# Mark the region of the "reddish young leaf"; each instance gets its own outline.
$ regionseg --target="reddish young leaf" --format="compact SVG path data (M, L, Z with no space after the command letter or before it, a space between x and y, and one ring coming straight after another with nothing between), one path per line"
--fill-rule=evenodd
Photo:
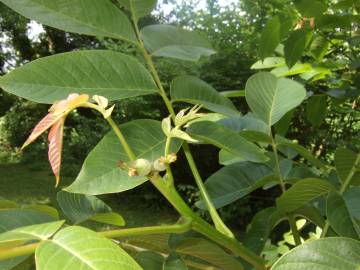
M31 134L28 138L24 144L21 149L23 149L34 141L44 132L60 119L61 119L62 115L58 115L50 113L49 113L37 124Z
M60 179L60 171L61 161L62 147L63 137L64 119L61 119L52 126L49 133L48 137L49 143L48 152L48 156L51 167L56 178L56 186L58 186Z

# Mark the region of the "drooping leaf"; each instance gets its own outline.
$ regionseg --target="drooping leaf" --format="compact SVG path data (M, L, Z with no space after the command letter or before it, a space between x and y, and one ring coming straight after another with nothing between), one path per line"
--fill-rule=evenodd
M109 132L90 153L86 159L82 168L77 178L73 184L65 189L69 192L96 195L108 193L116 193L131 189L145 182L146 177L132 177L128 176L128 172L121 169L118 166L119 161L123 161L128 162L129 160L116 135L112 132ZM164 155L166 137L162 131L160 122L153 120L135 120L119 126L128 143L135 153L136 157L147 159L153 161ZM174 140L170 151L176 153L182 143L178 140Z
M87 0L55 0L51 1L43 0L2 0L1 2L5 4L17 12L26 17L37 21L42 24L57 28L65 31L94 36L100 36L126 40L132 42L136 42L135 34L131 25L125 14L113 4L109 1Z
M327 9L326 5L322 2L324 1L316 0L295 0L295 6L300 13L305 17L309 18L316 17L324 13Z
M301 57L308 43L310 36L311 38L311 33L304 29L296 29L298 30L293 31L285 42L284 45L284 52L286 63L289 68L293 67L296 63Z
M205 108L215 112L231 116L239 115L240 113L233 104L230 100L223 96L211 86L205 82L197 78L197 77L185 75L186 76L181 76L174 79L171 84L171 89L170 93L172 102L178 102L178 101L191 103L192 104L201 104Z
M327 111L327 97L326 95L322 95L320 96L314 96L310 97L307 103L306 109L306 113L307 119L312 125L316 127L320 126L324 119L325 119Z
M28 242L32 240L41 240L39 241L45 240L52 236L64 223L64 221L55 221L55 222L39 224L16 228L16 229L0 234L0 248L14 246L20 243Z
M208 178L205 183L205 186L215 207L219 208L229 204L243 197L262 186L269 181L276 179L273 175L273 171L265 165L248 162L238 162L224 167L219 170ZM203 208L206 206L202 203L197 203L197 207Z
M245 246L257 254L261 254L264 247L274 226L278 223L284 218L285 218L285 214L280 211L274 207L270 207L260 211L255 215L250 224L244 240L243 242Z
M150 25L141 29L141 37L145 44L146 48L150 51L153 56L166 57L174 58L191 61L198 61L202 55L207 56L215 53L210 43L206 39L194 32L183 29L170 25Z
M291 250L283 256L272 266L271 270L293 270L306 269L327 270L331 269L342 270L356 270L360 264L360 258L358 255L360 252L360 242L352 239L338 237L336 238L325 238L314 241L308 242Z
M126 225L122 217L118 213L113 213L111 207L106 204L101 200L95 196L89 195L71 193L63 191L60 191L57 195L57 200L63 212L69 219L73 224L78 224L83 222L87 220L92 220L97 221L103 223L120 226Z
M157 1L158 0L119 0L120 4L122 4L125 8L131 12L136 19L138 19L145 16L150 14L151 11L156 7Z
M71 52L42 58L29 63L15 70L0 78L0 86L6 91L29 100L42 103L53 103L54 101L66 99L70 93L79 93L93 95L97 94L105 97L111 100L115 100L155 93L158 91L156 86L148 71L134 58L117 52L100 50L85 50L81 51Z
M36 265L38 270L62 270L67 269L100 270L141 270L142 268L124 251L116 244L110 240L90 230L81 227L71 226L60 231L50 240L43 242L36 250Z
M164 261L164 257L158 253L151 251L143 251L139 253L138 253L135 258L137 262L143 269L144 270L158 270L162 269Z
M259 55L262 60L272 55L274 51L279 44L281 40L281 35L280 31L281 27L281 22L279 16L275 16L270 19L267 22L265 26L262 31L260 40L259 49Z
M180 254L191 256L205 261L224 270L240 270L244 269L241 263L232 256L223 251L220 247L204 239L198 238L189 238L177 244L176 248L176 252Z
M302 85L292 80L285 78L281 78L279 79L270 73L265 72L261 72L252 76L248 81L246 85L246 100L255 115L266 123L271 126L280 120L287 112L296 107L303 101L306 95L306 91Z
M300 181L296 183L289 189L280 196L277 200L277 208L285 212L291 212L305 205L315 199L326 195L330 192L336 190L336 188L326 180L315 178L307 178Z
M351 183L359 185L360 183L360 172L355 172L355 166L360 164L360 154L357 154L350 150L345 148L338 148L335 153L335 166L337 173L337 174L343 183L344 183L351 178Z
M212 144L222 149L224 149L249 161L258 162L263 162L267 160L263 150L259 148L255 145L249 142L236 132L221 125L213 122L207 121L193 123L186 131L194 138L204 142Z
M296 142L294 142L278 135L276 135L275 140L279 147L280 146L285 146L290 148L296 151L296 152L307 160L315 166L319 167L320 168L325 168L325 164L319 159L318 159L311 154L308 150L300 145Z
M359 239L360 228L353 220L345 202L345 201L341 195L335 192L331 192L327 197L326 208L326 214L330 225L335 232L340 236L352 238Z

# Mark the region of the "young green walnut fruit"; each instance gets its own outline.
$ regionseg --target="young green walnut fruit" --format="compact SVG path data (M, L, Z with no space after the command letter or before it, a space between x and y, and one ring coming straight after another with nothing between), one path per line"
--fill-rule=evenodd
M131 176L147 176L152 170L152 163L149 161L145 159L138 159L136 160L130 164L128 173L130 177Z

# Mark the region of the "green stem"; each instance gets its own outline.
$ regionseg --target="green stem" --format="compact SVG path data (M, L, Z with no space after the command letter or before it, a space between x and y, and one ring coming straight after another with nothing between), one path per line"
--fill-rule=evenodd
M167 163L166 165L167 181L168 185L171 186L174 184L174 179L171 168L170 164ZM164 156L165 156L166 159L167 157L170 153L170 149L172 137L170 136L168 136L166 140Z
M357 168L357 167L360 162L360 154L358 154L353 166L346 178L341 187L339 192L341 195L346 191L349 186L354 175L358 169ZM326 222L320 237L322 238L326 237L327 234L329 229L330 229L330 224L328 220L326 220Z
M188 218L192 220L192 229L196 231L225 248L230 250L236 255L240 257L252 265L258 270L266 270L265 263L262 257L257 255L242 245L235 239L226 237L212 226L191 210L189 207L180 196L174 187L169 188L160 176L156 177L152 177L150 180L153 184L172 205L181 215Z
M130 159L132 161L136 160L136 156L129 145L128 144L124 136L121 131L117 125L111 117L111 115L106 115L106 113L105 109L95 104L91 103L87 103L83 104L82 107L89 108L96 110L103 115L103 116L109 124L115 133L124 149L127 155Z
M200 191L201 196L206 204L209 211L211 217L215 225L215 227L225 235L229 237L234 238L234 236L230 229L225 225L215 208L206 190L202 179L200 175L189 148L187 142L183 142L183 147L186 157L197 184ZM159 76L155 66L151 57L148 53L140 37L140 32L135 19L133 22L138 39L140 44L139 48L141 51L144 57L156 83L159 89L159 93L161 96L170 114L172 119L174 120L176 115L170 100L169 100L163 87Z
M273 136L271 136L272 138L272 144L271 144L273 151L275 159L275 163L276 165L275 167L276 173L279 179L279 183L283 194L286 190L286 185L281 173L279 157L277 147L277 145ZM295 218L292 214L287 215L291 231L292 231L294 242L296 246L301 245L301 239L300 234L297 228Z
M166 234L170 233L179 234L184 233L191 230L191 219L187 219L182 223L171 225L155 226L132 228L97 232L97 234L111 239L118 238L143 235L162 234ZM40 242L36 243L30 244L29 245L19 246L4 250L0 249L0 261L9 259L20 256L29 255L35 252L36 248L42 243Z
M115 122L113 120L111 117L109 117L105 119L107 120L107 121L112 128L118 138L126 153L130 159L132 161L136 160L136 156L128 144L125 138Z
M167 234L171 233L178 234L184 233L190 230L191 228L191 219L186 219L185 222L172 225L151 226L147 227L143 227L123 229L98 232L98 234L104 236L104 237L113 239L132 236L150 235L157 234Z
M225 235L231 238L235 238L233 234L227 226L225 225L220 217L217 212L216 209L212 203L209 195L203 182L192 155L189 148L188 144L184 144L183 147L184 152L188 161L190 168L195 179L195 181L200 191L201 196L207 207L214 223L216 229L223 233Z

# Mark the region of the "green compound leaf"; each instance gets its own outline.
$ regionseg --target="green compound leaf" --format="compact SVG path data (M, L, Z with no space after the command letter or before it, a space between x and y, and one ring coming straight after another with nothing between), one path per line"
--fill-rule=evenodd
M277 200L277 208L285 212L289 213L305 205L315 199L322 196L326 195L330 192L337 189L331 184L328 181L316 178L307 178L300 181L296 183L289 189L280 196Z
M270 126L271 126L277 122L289 111L301 104L306 95L306 91L302 85L292 80L285 78L281 78L279 79L270 73L265 72L261 72L252 76L248 81L245 88L246 94L246 100L254 114Z
M60 231L50 240L43 242L37 249L35 254L36 260L36 265L38 270L58 270L71 269L94 270L142 270L142 268L124 251L116 244L110 240L90 230L80 227L72 226L74 227L68 227Z
M136 42L135 34L127 16L110 1L86 0L5 0L0 1L27 18L32 19L42 24L57 28L64 31L82 34L94 36L100 36L126 40L132 42Z
M116 193L131 189L147 181L146 177L129 177L127 171L123 170L118 167L119 161L123 161L128 162L129 160L116 135L112 132L109 132L90 153L86 159L81 170L74 183L70 186L66 188L67 192L80 193L92 195L97 195L109 193ZM129 122L119 126L128 143L133 150L137 158L142 158L154 161L164 155L165 147L166 137L161 128L161 122L153 120L142 119ZM174 140L170 151L176 153L182 143L178 140Z
M360 261L360 242L352 239L344 238L326 238L308 242L291 250L283 256L272 266L271 270L297 270L301 269L312 270L355 270L359 269Z
M144 27L141 31L141 37L145 44L146 48L150 51L153 56L173 58L190 61L198 61L201 56L208 56L215 53L210 43L204 38L195 32L190 31L170 25L152 25Z
M57 194L57 200L61 208L64 213L69 219L73 224L78 224L88 220L92 220L97 221L103 223L120 226L126 225L123 219L119 214L113 213L111 207L106 204L101 200L94 196L90 195L78 194L62 191Z
M101 50L83 50L85 51L70 52L42 58L29 63L19 68L0 78L0 86L6 91L29 100L41 103L52 103L58 100L66 99L70 93L82 93L92 95L101 95L111 100L115 100L155 93L158 91L156 86L149 72L134 58L117 52Z
M207 121L193 123L186 131L194 138L207 143L212 144L233 154L241 157L248 161L259 162L264 162L268 159L264 153L265 152L254 144L249 142L236 132L219 124L213 122Z
M174 79L171 85L171 91L170 93L172 102L178 102L178 101L191 103L192 104L201 104L205 108L211 111L219 113L230 116L239 115L240 113L229 99L223 96L211 86L205 82L193 76L181 76Z

